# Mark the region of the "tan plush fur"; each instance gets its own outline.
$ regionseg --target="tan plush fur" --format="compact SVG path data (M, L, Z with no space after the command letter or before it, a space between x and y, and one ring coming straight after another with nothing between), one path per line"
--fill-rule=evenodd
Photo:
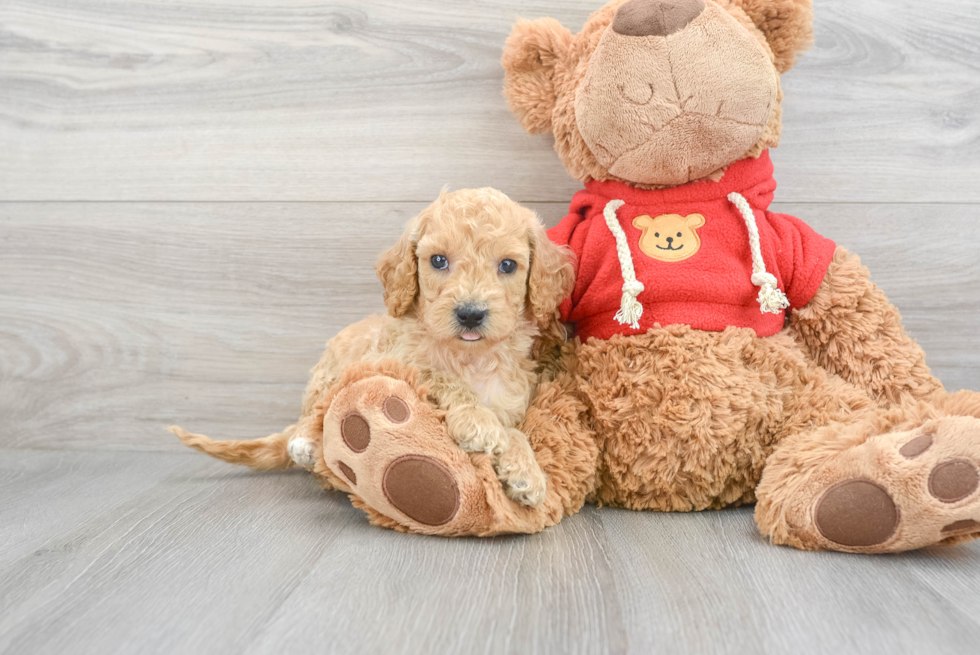
M792 314L792 328L805 352L820 366L867 391L875 402L884 407L915 400L940 399L944 393L942 386L931 374L925 362L925 354L904 329L898 309L889 303L883 292L869 281L870 274L857 257L840 248L835 254L834 260L821 290L807 306Z
M533 342L542 329L554 333L557 303L569 292L573 271L570 256L550 242L535 215L492 188L444 193L409 224L400 241L383 256L377 266L390 315L369 317L334 336L313 372L304 400L302 419L283 433L255 441L215 441L172 428L185 444L219 458L261 469L287 468L290 464L289 443L305 438L317 454L323 414L317 407L348 366L390 360L418 368L431 395L445 412L449 433L465 451L490 453L499 477L512 498L531 506L543 502L546 482L525 436L516 427L524 420L537 377L531 354ZM479 306L488 312L484 323L470 331L456 319L456 308L463 304ZM436 254L447 258L447 270L437 270L429 261ZM516 270L505 274L498 269L504 259L516 261ZM466 333L479 335L479 341L463 340Z

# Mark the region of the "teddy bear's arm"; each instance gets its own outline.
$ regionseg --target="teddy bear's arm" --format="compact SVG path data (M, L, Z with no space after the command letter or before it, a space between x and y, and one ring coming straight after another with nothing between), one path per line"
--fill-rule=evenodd
M790 329L807 352L820 366L865 389L882 407L910 400L930 399L943 392L942 384L929 371L923 351L904 329L899 311L870 279L868 269L860 264L859 257L838 246L819 290L808 304L793 314Z

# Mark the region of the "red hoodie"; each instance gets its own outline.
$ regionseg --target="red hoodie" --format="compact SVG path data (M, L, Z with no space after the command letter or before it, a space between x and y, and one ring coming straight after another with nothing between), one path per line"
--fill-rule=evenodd
M700 330L721 331L730 326L753 328L759 336L770 336L783 328L786 307L803 308L815 294L834 255L835 243L821 236L796 217L767 211L776 186L767 150L756 159L744 159L730 165L719 182L699 181L663 190L640 190L615 181L589 181L573 198L568 215L547 233L554 243L569 246L578 257L577 279L572 295L561 304L562 319L575 323L578 336L607 339L616 334L640 334L658 325L685 324ZM754 266L750 235L757 225L759 247ZM622 248L618 250L614 230L620 233Z

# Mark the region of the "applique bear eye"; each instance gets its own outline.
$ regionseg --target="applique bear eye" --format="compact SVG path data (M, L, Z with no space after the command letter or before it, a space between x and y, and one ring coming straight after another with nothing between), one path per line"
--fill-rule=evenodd
M446 270L448 267L448 259L443 255L433 255L430 259L430 263L433 268L439 270Z
M499 265L498 269L501 273L506 274L510 274L514 273L517 269L517 264L514 260L508 259L503 259Z

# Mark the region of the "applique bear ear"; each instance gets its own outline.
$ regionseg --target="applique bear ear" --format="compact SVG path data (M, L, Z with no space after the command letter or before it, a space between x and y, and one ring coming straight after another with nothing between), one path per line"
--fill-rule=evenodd
M793 67L797 55L808 48L813 42L812 20L813 22L812 0L742 0L739 5L765 37L775 57L775 65L779 73L784 73Z
M504 93L510 108L526 131L532 134L552 131L551 118L557 99L554 79L556 66L567 56L573 37L570 31L553 18L545 18L532 21L520 20L514 27L504 46L502 64L505 71L505 82Z
M700 214L694 213L696 214L691 214L684 217L684 220L688 227L695 228L695 229L704 226L706 220L704 216Z

